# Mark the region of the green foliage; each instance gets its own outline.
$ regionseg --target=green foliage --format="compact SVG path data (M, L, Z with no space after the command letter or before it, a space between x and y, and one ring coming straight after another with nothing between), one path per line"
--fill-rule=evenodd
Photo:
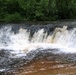
M6 9L9 14L14 14L16 12L20 12L21 10L21 6L20 8L19 4L17 0L8 0L7 3Z
M47 20L51 20L66 19L76 19L76 0L0 0L0 20L4 20L9 22L16 21L27 20L25 21L29 20L33 21L34 20L45 20L43 21Z
M3 19L5 15L7 12L6 10L7 2L6 0L0 0L0 19Z
M58 11L59 19L75 19L76 17L76 13L75 15L76 11L76 0L56 0L56 3Z
M5 21L8 22L18 22L22 20L22 18L19 13L14 13L16 14L10 14L6 15Z

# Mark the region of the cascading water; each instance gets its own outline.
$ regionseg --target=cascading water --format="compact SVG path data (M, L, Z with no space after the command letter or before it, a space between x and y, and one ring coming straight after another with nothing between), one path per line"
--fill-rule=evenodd
M60 51L69 53L67 52L69 52L73 53L71 52L76 52L76 38L75 40L76 34L76 29L74 28L70 30L67 30L67 26L63 26L63 28L55 28L55 29L52 34L51 32L48 36L47 32L45 32L43 28L34 33L32 37L30 37L30 31L27 31L27 29L20 28L18 32L18 33L15 34L12 30L11 32L12 29L12 26L4 26L6 27L2 27L0 30L0 49L4 49L13 50L16 52L22 53L21 52L26 54L28 52L31 50L35 50L39 48L44 48L42 49L49 48L59 48L60 50Z
M4 54L7 54L3 56L5 57L6 55L6 57L6 58L2 59L4 58L0 58L1 60L0 64L1 66L3 62L3 65L1 68L1 71L4 70L5 67L3 68L2 67L6 65L4 64L7 64L7 62L9 64L5 66L7 67L9 65L13 62L10 61L11 60L13 60L9 58L20 58L24 56L26 57L29 56L30 61L34 55L37 55L33 53L32 52L32 57L29 53L33 51L35 51L35 53L39 50L40 52L41 50L44 51L46 50L47 52L48 50L54 53L55 54L60 54L62 53L67 54L72 53L70 54L76 53L76 38L75 40L76 34L76 28L73 28L68 30L67 27L68 26L59 27L55 27L52 32L50 31L49 30L44 28L45 27L41 28L37 29L37 30L35 29L34 33L32 29L32 32L31 29L28 27L21 27L18 29L17 29L16 33L13 29L13 26L12 25L8 25L6 26L2 26L0 29L0 51L5 50L6 53ZM10 59L7 61L6 62L7 57L9 57L7 58ZM49 33L47 32L49 31ZM7 51L9 52L6 52ZM14 60L13 61L14 63ZM9 62L9 63L8 62L9 61Z

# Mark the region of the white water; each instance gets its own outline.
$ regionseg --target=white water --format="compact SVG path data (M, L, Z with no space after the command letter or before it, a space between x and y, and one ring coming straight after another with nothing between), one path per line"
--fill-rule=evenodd
M0 69L0 72L5 71L5 69Z
M76 35L76 28L69 30L68 31L66 26L63 26L63 28L55 28L54 32L52 33L54 34L47 35L47 33L44 33L44 29L38 30L38 32L35 32L32 38L30 36L30 32L27 32L27 29L24 29L20 28L18 33L15 34L12 30L11 32L12 27L10 26L4 26L6 27L2 27L0 30L0 51L1 49L14 50L10 53L14 53L21 54L22 57L23 53L25 56L26 54L27 53L32 50L35 50L39 48L48 49L59 49L60 52L71 53L75 53L76 51L76 37L75 39ZM30 37L31 39L29 42Z

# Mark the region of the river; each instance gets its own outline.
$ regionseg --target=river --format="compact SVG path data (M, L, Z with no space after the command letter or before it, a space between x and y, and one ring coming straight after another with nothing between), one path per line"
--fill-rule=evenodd
M60 22L42 23L36 23L30 24L25 23L17 24L1 24L0 27L0 74L3 75L75 75L76 73L75 71L76 67L76 34L76 22L74 21L70 21L72 22Z

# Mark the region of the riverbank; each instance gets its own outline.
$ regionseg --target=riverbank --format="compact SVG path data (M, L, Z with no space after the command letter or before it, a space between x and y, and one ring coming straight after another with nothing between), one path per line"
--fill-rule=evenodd
M5 26L10 26L8 27L12 26L13 30L15 30L15 31L19 29L21 27L22 28L31 29L32 31L37 30L43 28L47 30L48 30L48 28L51 30L53 30L57 27L61 27L62 29L63 26L67 26L68 30L70 28L71 29L72 28L76 28L76 20L60 20L56 21L27 21L17 22L9 23L11 22L5 23L6 22L0 23L0 27Z
M29 24L31 25L36 24L34 25L39 24L49 24L53 23L53 24L57 23L70 22L76 22L76 19L63 19L65 20L61 20L51 21L22 21L10 22L5 22L4 20L0 20L0 24Z

